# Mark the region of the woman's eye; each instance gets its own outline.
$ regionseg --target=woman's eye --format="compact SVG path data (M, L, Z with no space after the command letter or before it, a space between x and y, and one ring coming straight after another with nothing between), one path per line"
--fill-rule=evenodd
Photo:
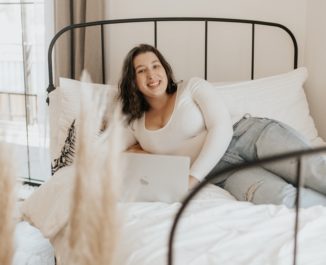
M137 71L138 74L141 73L145 72L144 71L144 69L141 69Z
M155 69L160 67L160 65L156 64L158 65L154 65L153 68Z

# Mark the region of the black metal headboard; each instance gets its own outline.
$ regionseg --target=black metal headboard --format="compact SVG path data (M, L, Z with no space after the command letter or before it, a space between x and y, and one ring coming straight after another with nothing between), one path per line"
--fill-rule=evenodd
M207 55L208 45L207 41L208 37L208 22L220 22L235 23L250 24L252 25L251 36L251 79L254 79L255 68L254 64L255 52L255 26L260 25L280 28L286 32L292 39L294 52L293 65L294 69L297 68L298 56L298 48L296 40L292 32L288 28L281 24L269 22L253 20L222 18L200 17L159 17L157 18L138 18L126 19L104 20L70 25L60 30L53 38L49 46L48 53L48 61L49 83L47 90L48 94L55 89L53 78L53 65L52 58L53 48L58 38L65 32L70 31L71 35L71 45L74 45L73 40L73 30L79 28L99 26L101 30L100 39L101 37L102 62L101 60L102 68L102 82L105 83L105 74L106 70L105 63L104 28L105 25L133 23L146 22L154 24L154 45L157 46L157 34L158 36L157 25L160 22L170 22L177 21L181 22L190 21L195 21L204 22L205 27L204 28L205 33L204 42L204 78L207 79ZM73 53L71 53L71 62L73 62ZM73 63L70 68L73 69Z

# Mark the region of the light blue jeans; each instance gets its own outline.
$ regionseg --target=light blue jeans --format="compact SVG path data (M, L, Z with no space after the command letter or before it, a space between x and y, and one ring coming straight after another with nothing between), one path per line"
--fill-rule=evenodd
M227 190L239 200L251 201L256 204L282 204L291 208L295 206L296 188L292 185L296 183L297 173L297 158L289 159L266 164L262 166L239 171L235 171L219 176L217 175L219 171L247 161L252 161L273 155L310 148L309 143L297 132L288 126L275 120L245 116L238 122L234 126L234 134L231 142L224 156L209 174L208 177L215 177L212 182ZM315 205L326 205L326 160L320 155L317 154L303 157L301 174L303 178L304 188L301 189L300 203L301 207L309 207Z

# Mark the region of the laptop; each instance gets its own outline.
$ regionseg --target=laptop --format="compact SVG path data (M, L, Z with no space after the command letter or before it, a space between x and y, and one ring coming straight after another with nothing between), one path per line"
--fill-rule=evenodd
M127 201L160 202L171 203L180 201L188 192L188 183L190 163L190 158L185 156L157 155L155 154L131 153L125 152L122 157L123 175L122 197L121 201Z

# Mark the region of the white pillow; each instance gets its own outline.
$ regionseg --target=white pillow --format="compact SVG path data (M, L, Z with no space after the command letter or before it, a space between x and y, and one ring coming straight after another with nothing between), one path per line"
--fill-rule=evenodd
M63 147L68 134L68 131L73 121L79 117L82 87L87 89L91 89L107 90L108 104L113 104L115 97L117 94L117 88L116 86L91 83L87 83L71 79L63 78L59 78L59 86L53 91L49 95L50 104L49 105L50 138L50 153L52 162L60 156Z
M282 122L291 126L305 136L308 140L312 141L318 136L314 122L309 112L309 108L304 90L303 85L308 76L306 68L302 67L287 73L259 79L225 85L214 84L223 98L226 105L231 115L233 122L239 120L244 114L248 113L254 116L271 118Z

